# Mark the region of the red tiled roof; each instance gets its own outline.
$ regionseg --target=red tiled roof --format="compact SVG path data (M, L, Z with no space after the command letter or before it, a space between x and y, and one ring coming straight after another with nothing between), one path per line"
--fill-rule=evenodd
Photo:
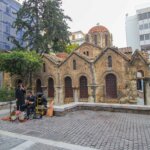
M68 57L68 54L64 52L60 53L57 53L56 56L60 58L65 59Z
M88 33L92 33L101 32L109 32L109 30L105 27L101 25L97 25L99 26L95 26L90 29Z

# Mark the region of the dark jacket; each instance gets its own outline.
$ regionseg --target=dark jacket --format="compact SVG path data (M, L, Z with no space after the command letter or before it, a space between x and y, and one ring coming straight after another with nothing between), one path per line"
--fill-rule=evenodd
M33 96L27 96L27 100L29 100L31 102L35 103L36 99L36 97L32 95Z
M20 106L24 104L25 104L25 95L26 91L22 89L21 89L18 87L15 92L15 97L17 100L18 105L20 105Z

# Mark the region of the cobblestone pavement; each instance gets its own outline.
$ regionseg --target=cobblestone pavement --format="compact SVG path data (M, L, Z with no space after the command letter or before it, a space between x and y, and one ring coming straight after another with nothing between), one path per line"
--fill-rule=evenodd
M41 120L31 120L24 123L12 123L8 122L0 121L0 130L7 131L15 133L37 137L44 139L49 139L51 140L64 142L82 146L87 147L104 150L150 150L150 116L148 115L133 114L125 113L117 113L98 111L97 112L93 111L87 111L81 110L83 111L69 112L66 116L60 117L44 118Z

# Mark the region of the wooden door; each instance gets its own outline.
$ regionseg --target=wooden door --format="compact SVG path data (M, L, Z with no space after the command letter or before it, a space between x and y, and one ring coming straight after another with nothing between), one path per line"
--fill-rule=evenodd
M48 81L48 97L53 98L54 98L54 80L51 78L49 78Z
M117 80L115 75L113 74L108 74L106 77L106 97L109 98L117 98Z
M36 84L36 92L42 92L41 81L40 79L37 79Z
M73 96L73 90L72 85L72 81L70 77L66 77L65 80L65 98L72 98Z
M81 76L80 81L80 98L88 98L88 88L87 83L88 85L87 81L87 78L85 76Z

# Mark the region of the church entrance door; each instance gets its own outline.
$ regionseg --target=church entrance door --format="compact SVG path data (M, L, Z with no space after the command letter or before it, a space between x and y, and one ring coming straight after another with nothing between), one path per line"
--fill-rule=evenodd
M117 98L117 80L115 75L113 74L110 74L106 75L105 82L106 80L106 97L109 98Z

